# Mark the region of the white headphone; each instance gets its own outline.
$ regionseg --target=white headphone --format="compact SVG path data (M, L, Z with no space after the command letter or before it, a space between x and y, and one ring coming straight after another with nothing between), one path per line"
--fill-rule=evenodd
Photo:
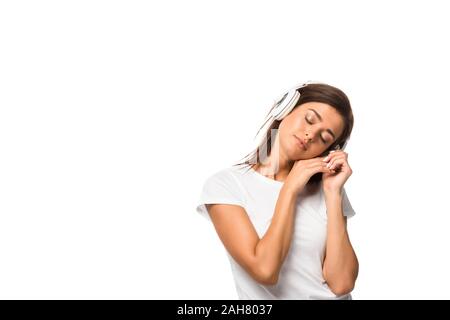
M279 99L277 100L276 104L269 114L274 120L281 120L289 114L292 110L298 101L300 97L299 89L309 84L310 83L303 83L303 84L293 87Z

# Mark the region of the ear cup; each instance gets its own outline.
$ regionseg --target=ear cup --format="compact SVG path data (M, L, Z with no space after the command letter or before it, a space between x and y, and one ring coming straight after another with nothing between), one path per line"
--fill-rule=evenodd
M271 115L275 120L281 120L289 114L293 109L297 103L300 97L300 93L298 90L303 87L309 84L314 82L309 81L302 84L293 87L280 98L277 104L272 110Z
M290 111L292 111L293 108L298 100L300 96L300 93L295 89L291 89L290 91L285 94L284 95L273 110L272 112L272 116L273 116L275 120L282 120L284 117L288 115Z
M275 120L281 120L289 114L293 109L297 103L300 97L300 93L298 90L303 87L307 86L309 84L322 84L322 82L308 80L308 81L293 87L286 93L281 97L276 105L272 110L271 115Z

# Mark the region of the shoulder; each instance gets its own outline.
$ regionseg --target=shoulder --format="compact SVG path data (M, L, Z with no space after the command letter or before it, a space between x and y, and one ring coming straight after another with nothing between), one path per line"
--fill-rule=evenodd
M226 167L214 172L206 178L205 185L215 185L217 184L225 186L232 186L238 184L238 181L242 173L240 169L233 167Z
M228 167L217 171L211 174L204 183L201 198L201 203L212 203L235 204L240 205L244 207L246 201L245 194L237 177L236 176L233 168Z

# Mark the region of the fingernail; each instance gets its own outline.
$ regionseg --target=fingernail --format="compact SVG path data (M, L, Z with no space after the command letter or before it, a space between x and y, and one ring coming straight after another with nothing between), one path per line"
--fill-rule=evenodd
M335 150L331 150L330 153L335 152Z
M325 157L323 160L324 162L328 161L329 157L329 156Z

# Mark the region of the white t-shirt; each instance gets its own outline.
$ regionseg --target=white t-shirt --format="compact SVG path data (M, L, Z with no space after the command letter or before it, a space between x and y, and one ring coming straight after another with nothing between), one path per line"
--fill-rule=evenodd
M277 284L273 285L263 285L252 278L232 257L227 251L239 299L352 299L351 294L336 296L329 288L322 275L322 267L326 248L327 218L325 200L321 185L317 193L309 194L301 191L297 197L295 224L290 248L280 272ZM217 172L208 178L204 184L199 203L196 210L212 223L205 205L215 203L239 205L245 209L260 238L264 235L271 222L278 196L283 183L264 176L253 169L241 166L232 166ZM349 218L355 214L343 187L343 214Z

